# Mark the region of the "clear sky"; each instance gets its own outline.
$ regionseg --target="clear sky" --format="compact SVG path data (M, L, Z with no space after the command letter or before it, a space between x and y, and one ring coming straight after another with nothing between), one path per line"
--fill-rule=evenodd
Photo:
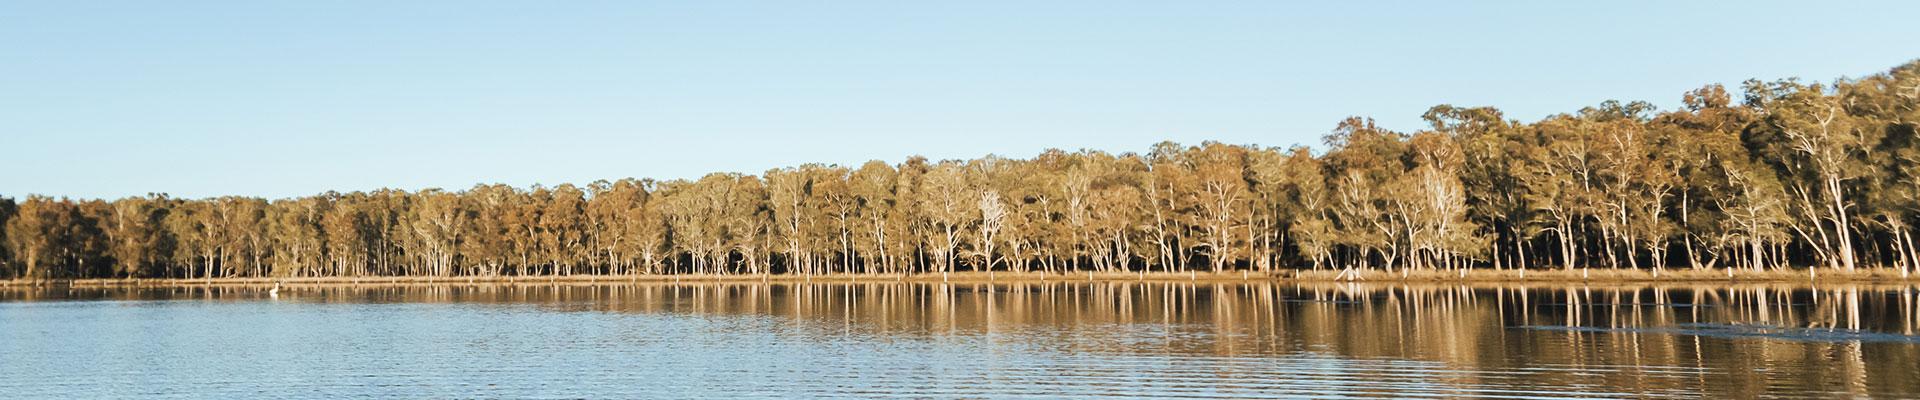
M1434 104L1495 105L1526 121L1612 99L1645 100L1672 109L1683 91L1706 84L1796 76L1816 80L1872 74L1920 56L1920 2L1511 2L1323 2L1303 6L1279 1L1006 1L925 2L779 1L52 1L0 1L0 195L122 196L161 191L190 198L234 194L279 198L336 190L464 188L486 181L522 186L626 177L689 178L715 171L752 172L809 162L855 165L869 159L1027 157L1049 148L1142 151L1159 140L1268 145L1314 144L1345 115L1374 116L1390 129L1417 130L1419 113Z

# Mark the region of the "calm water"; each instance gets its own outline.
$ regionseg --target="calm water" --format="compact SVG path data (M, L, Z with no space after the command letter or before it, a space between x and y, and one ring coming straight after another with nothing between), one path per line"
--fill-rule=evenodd
M920 397L1133 396L1158 398L1348 396L1530 398L1571 397L1920 397L1920 289L1908 286L1486 287L1379 284L1227 284L1058 283L1041 285L839 284L817 285L506 285L367 288L294 288L274 299L258 288L118 289L0 289L0 398L212 397Z

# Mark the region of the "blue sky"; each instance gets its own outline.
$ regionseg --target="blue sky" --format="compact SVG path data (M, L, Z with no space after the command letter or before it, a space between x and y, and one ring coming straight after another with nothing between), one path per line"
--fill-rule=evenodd
M1381 2L1298 5L1281 2L975 1L929 5L918 2L364 1L11 1L0 5L0 195L42 194L109 198L160 191L191 198L234 194L279 198L336 190L464 188L483 182L523 186L627 177L688 178L715 171L750 172L809 162L856 165L869 159L970 158L991 153L1024 158L1048 148L1141 151L1161 140L1269 145L1314 144L1345 115L1372 116L1394 130L1420 129L1419 113L1434 104L1492 105L1526 121L1612 99L1646 100L1671 109L1683 91L1706 84L1792 77L1821 80L1874 73L1920 56L1920 2L1747 3Z

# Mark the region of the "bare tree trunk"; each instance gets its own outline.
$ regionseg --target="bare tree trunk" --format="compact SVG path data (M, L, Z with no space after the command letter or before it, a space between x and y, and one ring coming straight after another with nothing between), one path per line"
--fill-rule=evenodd
M1839 247L1837 251L1840 263L1846 270L1851 271L1855 269L1855 261L1851 230L1845 204L1841 196L1841 190L1839 177L1830 174L1826 179L1826 185L1829 195L1837 239Z

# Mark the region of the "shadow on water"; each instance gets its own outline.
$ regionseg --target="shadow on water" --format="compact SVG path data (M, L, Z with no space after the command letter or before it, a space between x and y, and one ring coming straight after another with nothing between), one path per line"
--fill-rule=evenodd
M1920 396L1920 287L1892 285L1799 286L1783 284L1721 285L1456 285L1373 283L1197 283L1076 282L1000 284L879 283L861 284L793 284L467 285L375 287L323 286L289 288L273 300L260 288L229 287L0 289L0 316L19 315L26 308L103 302L264 305L253 312L319 307L441 306L436 316L455 311L452 322L514 326L530 318L639 318L647 323L613 323L608 330L633 329L602 349L665 357L711 334L716 342L706 355L723 361L734 350L799 354L775 363L830 364L825 373L794 376L775 394L899 395L1024 394L1257 397L1315 394L1502 397L1601 397ZM721 325L719 330L680 331L662 328L690 322ZM382 393L380 394L531 395L525 392ZM934 388L914 386L929 379L974 382ZM564 330L559 339L602 334ZM500 348L502 339L462 339Z

